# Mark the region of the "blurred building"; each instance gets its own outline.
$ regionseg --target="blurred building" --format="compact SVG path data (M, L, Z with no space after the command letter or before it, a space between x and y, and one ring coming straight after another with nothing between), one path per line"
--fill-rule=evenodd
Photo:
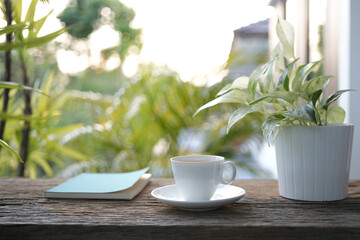
M258 66L264 63L268 60L269 50L269 19L265 19L267 20L260 21L241 28L234 30L234 36L230 53L229 68L229 76L232 80L240 76L249 76L254 69Z

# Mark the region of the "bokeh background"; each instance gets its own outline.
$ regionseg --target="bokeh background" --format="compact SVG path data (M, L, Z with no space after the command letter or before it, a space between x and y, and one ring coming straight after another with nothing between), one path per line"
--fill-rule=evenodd
M35 3L33 20L37 21L50 13L37 35L41 38L64 27L70 27L52 41L32 47L11 50L12 62L12 81L22 83L23 74L18 70L22 63L26 64L29 86L39 89L48 95L31 92L32 115L26 118L20 117L26 104L22 91L11 90L8 111L0 116L7 121L3 139L16 150L20 149L22 132L26 121L31 123L26 161L21 173L17 159L8 151L0 150L0 176L53 177L69 177L84 172L124 172L150 166L154 177L171 177L169 158L176 155L189 154L220 154L238 165L238 178L276 178L275 156L274 149L265 143L260 130L262 117L256 113L250 114L226 135L227 118L236 105L218 106L204 111L193 117L198 108L212 99L221 88L240 76L249 75L255 68L269 59L269 54L277 41L275 34L275 21L278 16L285 18L294 24L296 31L297 54L304 61L314 61L324 58L324 43L330 33L326 24L332 4L329 0L286 1L280 0L229 0L225 1L155 0L119 0L13 1L14 9L21 2L22 18L26 25L27 13ZM5 75L5 50L0 52L0 74ZM331 68L328 61L317 71L324 72ZM23 39L32 34L26 28L22 30ZM2 44L6 41L4 31L0 37ZM6 27L5 15L3 13L2 28ZM337 70L333 75L337 78Z

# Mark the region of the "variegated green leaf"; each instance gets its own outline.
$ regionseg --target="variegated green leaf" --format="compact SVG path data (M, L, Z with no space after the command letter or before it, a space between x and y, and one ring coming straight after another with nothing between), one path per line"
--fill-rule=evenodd
M275 66L276 70L283 71L285 68L285 63L283 54L283 50L281 42L278 42L274 49L271 53L270 57L272 58L270 59L276 59L275 62Z
M240 77L234 80L232 84L228 84L220 90L217 96L223 95L225 93L235 89L242 90L246 90L249 81L249 77L243 76Z
M321 61L316 61L314 62L313 62L300 66L298 71L296 74L295 78L293 79L292 86L292 90L297 92L301 91L301 88L303 83L312 70L317 66L318 66Z
M353 89L347 89L345 90L340 90L336 92L330 96L329 97L326 102L323 106L324 109L328 109L331 104L336 101L337 101L340 96L344 93L350 91L356 91Z
M316 107L316 103L319 99L323 91L321 90L323 89L319 89L319 90L313 93L311 97L311 100L314 108Z
M311 94L321 89L325 89L328 84L330 80L331 76L320 76L313 78L308 81L305 82L302 86L301 92L303 92L307 94Z
M329 108L327 112L327 122L329 123L340 124L344 122L346 113L345 114L345 110L339 106L333 106Z
M292 70L295 65L295 64L298 59L295 59L294 61L287 65L285 69L280 76L276 84L275 89L278 90L284 90L289 91L289 83L290 75Z
M228 122L227 133L228 133L230 129L235 123L244 118L247 114L255 112L262 112L262 108L259 106L253 106L245 105L241 105L238 109L233 112L230 117Z
M227 84L215 95L218 96L223 95L225 93L229 92L231 89L232 84L230 83L228 84Z
M315 116L316 122L318 125L322 125L321 116L318 110L317 109L317 104L316 104L323 92L323 91L324 90L320 89L312 94L311 95L311 101L313 105L313 108L315 112Z
M299 94L292 92L279 91L275 91L275 92L268 93L263 95L250 103L250 105L253 105L262 101L269 99L282 99L291 104L292 104L298 99L299 95Z
M243 92L237 90L233 90L213 100L202 106L195 112L193 116L195 116L201 111L205 109L216 105L222 103L245 103L245 96Z
M266 119L262 125L262 131L265 138L266 139L267 139L269 145L274 142L275 139L278 134L281 127L280 124L282 121L286 120L286 117L281 114L277 113L271 115L267 118Z
M260 79L266 72L270 65L273 65L275 60L272 60L254 70L250 76L248 85L247 90L249 100L252 101L255 99L255 95ZM262 88L263 89L264 88L260 87L260 92Z
M273 61L269 62L269 63L266 70L264 74L265 76L263 87L263 93L265 93L272 92L274 89L274 79L275 63L276 63L274 59Z
M256 89L261 76L263 75L264 71L264 66L260 66L254 70L250 76L249 81L249 83L247 89L248 96L250 101L254 100L255 98Z
M284 114L290 117L292 117L298 120L301 120L314 123L316 124L317 123L316 120L315 111L311 102L308 103L303 105L293 110L287 111L284 112Z
M284 20L279 18L277 22L276 28L276 32L278 37L282 44L284 56L288 59L292 59L295 58L294 55L294 29L292 25L288 22Z

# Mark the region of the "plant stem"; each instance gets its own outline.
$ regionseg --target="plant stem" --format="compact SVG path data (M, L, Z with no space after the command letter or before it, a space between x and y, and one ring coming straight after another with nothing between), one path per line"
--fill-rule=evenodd
M316 119L316 121L320 121L316 124L319 126L322 126L321 119L321 117L319 113L317 108L314 106L313 106L315 111ZM326 119L325 121L325 126L326 124Z
M7 82L11 82L11 52L10 50L5 52L5 66L4 81ZM12 15L11 0L6 0L4 1L5 11L5 15L7 23L7 26L10 26L12 22ZM9 93L10 89L4 89L3 92L3 98L2 113L6 113L8 108L9 98ZM6 119L2 119L0 122L0 139L3 139L6 123ZM6 43L11 43L13 38L13 37L12 33L8 33L7 35L6 33Z
M327 122L328 112L326 108L325 115L325 124L323 125L327 126Z
M19 163L18 170L18 176L23 178L24 174L25 166L28 155L30 136L31 125L30 121L25 120L27 121L24 122L24 126L21 132L22 137L21 141L20 152L20 156L23 160L25 164ZM26 116L31 116L32 112L31 105L31 92L26 90L24 92L24 101L25 105L24 114ZM24 58L21 58L21 68L23 80L23 84L27 86L29 86L29 79L27 73L27 69Z

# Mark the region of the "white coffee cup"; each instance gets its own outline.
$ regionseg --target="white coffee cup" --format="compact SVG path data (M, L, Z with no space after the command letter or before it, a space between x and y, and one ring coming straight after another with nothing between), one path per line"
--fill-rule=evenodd
M235 178L236 174L236 167L234 163L229 161L224 161L224 157L209 155L187 155L183 156L179 156L171 158L172 169L176 185L180 193L186 201L206 201L211 199L215 192L219 184L231 184ZM224 166L227 165L231 166L232 172L231 178L226 182L223 177Z

